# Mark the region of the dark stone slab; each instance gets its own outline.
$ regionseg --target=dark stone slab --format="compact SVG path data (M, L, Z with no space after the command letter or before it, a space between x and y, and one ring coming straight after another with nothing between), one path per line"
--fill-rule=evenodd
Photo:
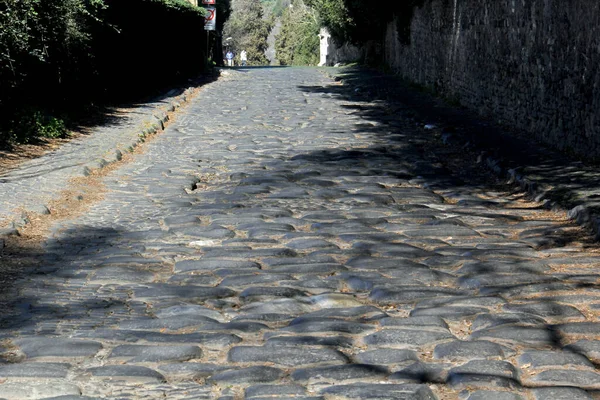
M585 319L584 315L576 308L571 306L550 302L536 302L538 303L515 304L508 304L504 306L504 310L511 312L517 312L535 315L544 318L550 318L557 319L555 318L572 319Z
M276 297L290 298L299 297L304 297L308 294L306 292L296 289L288 287L272 287L267 286L263 287L251 287L244 290L239 296L243 301L248 302L259 301Z
M479 330L471 334L471 339L483 339L495 342L504 342L520 344L526 344L536 346L551 346L555 344L555 337L553 333L546 328L541 328L522 326L502 326L490 329Z
M188 345L176 346L162 346L140 345L119 345L111 353L109 358L122 358L126 359L128 363L143 362L180 361L184 361L201 358L203 353L200 347Z
M350 338L342 336L330 336L326 337L316 336L275 336L268 339L265 344L267 346L284 346L288 347L293 346L323 346L337 348L348 348L354 346L354 341Z
M548 370L540 373L529 380L536 385L543 386L561 386L576 387L584 389L592 389L596 390L600 389L600 374L594 371L570 370Z
M414 287L408 286L408 287L392 289L393 288L376 288L372 290L369 296L370 299L380 304L390 305L408 303L414 303L421 300L439 297L458 296L463 296L467 293L459 290L440 287L429 287L425 286L421 287Z
M334 332L354 334L357 334L376 329L375 326L356 322L336 320L332 320L328 318L323 318L315 317L310 319L305 319L301 321L292 321L291 325L281 330L286 331L300 333L327 332Z
M150 383L160 383L167 382L163 375L156 371L147 367L123 365L113 365L111 366L105 366L92 368L87 370L94 377L102 379L121 380L127 380L140 381Z
M479 390L481 391L476 391L470 394L467 400L526 400L525 397L515 393L495 391L483 390Z
M22 350L28 358L47 357L67 358L78 357L92 357L103 347L101 343L93 341L66 339L61 338L39 337L32 337L13 340L12 342Z
M419 361L417 354L411 350L400 350L388 348L383 349L379 349L371 351L367 351L357 354L354 358L360 363L374 365L386 365L397 364L409 361Z
M565 350L576 353L585 355L589 359L596 363L600 363L600 340L588 340L584 339L576 342L565 347Z
M433 357L437 359L460 360L469 360L493 358L505 358L507 354L512 352L505 347L498 344L486 341L454 341L452 342L440 344L436 346L433 353Z
M0 376L6 378L14 377L15 378L66 378L71 366L70 364L58 363L33 363L3 364L5 365L0 365Z
M207 379L207 382L224 383L226 382L238 384L243 383L253 383L272 382L281 379L283 375L283 371L275 368L263 366L259 366L255 367L252 367L235 370L221 372L214 375Z
M544 388L535 388L531 390L534 399L537 400L593 400L593 397L589 393L584 390L578 388L564 387L546 387Z
M260 269L260 265L255 262L239 260L215 259L189 260L180 261L175 263L175 273L182 273L200 271L211 271L219 269Z
M572 367L587 367L594 368L594 365L585 357L579 354L568 351L527 351L518 358L519 367L523 368L542 369L548 367L558 367L558 366L567 368Z
M295 385L257 385L246 388L245 393L245 399L252 399L260 397L263 398L270 398L293 397L301 396L306 394L306 390L303 386Z
M296 369L291 375L292 380L296 381L321 380L325 379L326 380L330 379L337 382L339 381L361 379L384 379L390 372L385 368L377 366L362 364L347 364L345 365L320 367L312 368Z
M158 283L139 288L134 290L134 297L138 299L178 298L187 301L196 301L200 302L208 299L223 298L235 296L236 292L227 288L219 288L199 286L182 286Z
M452 333L440 331L423 331L403 329L389 329L377 332L367 336L364 339L364 343L368 345L380 346L396 348L408 348L415 349L425 345L429 345L446 340L456 339Z
M325 395L343 397L351 399L387 399L416 400L436 400L437 398L427 385L407 384L395 385L397 384L375 384L362 383L358 384L330 386L320 392Z
M397 380L408 381L416 383L445 383L448 375L448 371L452 366L449 364L438 364L424 363L419 361L414 363L395 372L388 378L392 381Z
M228 360L232 362L252 363L255 362L266 362L289 366L297 366L326 363L333 364L347 363L348 359L344 354L332 348L287 347L283 346L274 347L272 346L261 347L239 346L231 349L228 354Z

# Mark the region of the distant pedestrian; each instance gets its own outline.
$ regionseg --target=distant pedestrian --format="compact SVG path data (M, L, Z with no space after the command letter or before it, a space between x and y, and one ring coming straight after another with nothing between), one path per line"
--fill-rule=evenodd
M232 67L233 65L233 61L234 55L232 51L230 50L228 50L226 54L227 63L229 67Z
M247 64L247 52L244 50L242 50L240 54L241 65L244 66L248 65Z

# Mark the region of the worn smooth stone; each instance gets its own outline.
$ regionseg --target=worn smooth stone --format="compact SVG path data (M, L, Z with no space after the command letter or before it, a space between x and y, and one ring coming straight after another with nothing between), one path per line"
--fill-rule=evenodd
M370 351L366 351L358 354L354 357L359 363L375 365L388 365L402 363L408 361L419 361L417 354L411 350L400 350L388 348L379 349Z
M305 381L309 380L313 381L318 380L332 380L336 382L347 380L362 379L383 379L390 373L387 369L377 366L362 364L346 364L348 365L331 366L311 368L297 369L291 374L291 378L295 381Z
M265 346L317 346L340 347L352 347L354 343L353 339L342 336L329 336L325 337L319 336L301 336L295 335L293 336L277 336L271 337L266 341Z
M171 380L171 377L179 379L191 379L204 378L210 376L222 371L231 369L229 366L212 364L191 362L180 362L182 363L164 364L158 366L159 370Z
M494 358L502 358L506 356L505 352L510 350L498 344L486 341L454 341L437 345L434 350L433 357L437 359L460 360L468 360Z
M550 370L546 371L543 371L529 380L536 385L543 386L571 386L586 389L600 389L600 374L593 371L567 370Z
M240 346L231 348L228 354L228 360L232 362L251 363L265 362L288 366L296 366L328 363L332 364L347 363L348 359L343 353L331 348L318 348L289 347L281 346L274 348L272 346L262 347Z
M237 260L217 259L208 259L202 260L188 260L180 261L175 263L175 273L186 273L198 271L212 271L218 269L259 269L260 265L254 262Z
M418 361L407 366L393 373L389 378L392 381L396 380L407 381L418 383L424 382L437 383L445 383L447 379L448 371L452 365L447 364L429 364Z
M544 318L555 318L573 319L571 318L580 319L585 319L584 315L576 308L571 306L550 302L544 302L540 303L520 304L508 304L504 306L505 311L518 312L535 315Z
M81 392L80 388L76 385L71 383L58 381L53 381L49 383L33 383L29 382L25 384L22 382L8 382L0 383L0 398L13 399L29 399L34 400L62 396L79 396Z
M272 382L280 379L283 375L283 371L275 368L263 366L258 366L256 367L251 367L237 370L221 372L211 376L208 380L210 382L228 382L237 384L244 383L251 383Z
M362 384L339 385L327 387L321 390L321 394L353 399L391 399L414 400L436 400L437 398L430 389L426 385L408 384L376 384L360 383Z
M245 389L245 399L264 398L271 398L292 397L301 396L306 394L306 389L299 385L254 385L256 386L251 386Z
M159 346L137 345L119 345L110 353L110 358L125 358L129 363L140 362L180 361L202 358L203 353L199 346Z
M412 330L390 329L377 332L367 336L363 339L364 343L370 346L380 346L396 348L404 348L415 349L421 346L433 344L440 341L456 339L452 333L440 331L422 331Z
M471 393L466 400L526 400L523 396L515 393L485 390L482 390Z
M101 343L93 341L66 339L59 338L42 337L38 338L26 338L14 340L13 343L19 347L25 354L29 358L47 357L56 358L67 358L92 357L103 348Z
M130 382L145 383L159 383L166 382L165 376L154 370L146 367L123 365L112 365L110 366L96 367L87 370L95 378L109 380L125 380Z
M550 399L555 400L593 400L592 396L584 390L576 388L564 387L548 387L546 388L535 388L531 390L534 400L548 400Z
M375 326L356 322L336 320L332 320L328 318L322 318L316 317L311 319L307 319L297 322L293 321L289 326L282 329L284 331L300 333L329 332L335 332L353 334L357 334L376 329Z
M70 364L58 363L20 363L16 364L6 364L4 365L0 364L0 377L33 378L39 379L40 378L66 378L71 366Z
M565 347L565 350L571 351L576 353L585 355L588 359L596 363L600 363L600 340L587 340L583 339L585 340L580 340Z
M546 367L565 367L569 366L574 367L585 367L594 368L594 365L585 357L579 354L568 351L527 351L521 355L518 359L519 366L522 368L527 368L540 369Z
M218 288L199 286L181 286L165 284L153 284L142 288L134 290L134 298L140 299L180 298L189 301L202 301L208 299L232 297L236 294L234 291L226 288Z

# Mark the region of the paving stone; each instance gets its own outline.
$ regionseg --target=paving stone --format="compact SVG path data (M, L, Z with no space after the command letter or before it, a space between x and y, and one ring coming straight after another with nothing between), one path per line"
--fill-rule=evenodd
M558 400L591 400L594 398L592 396L582 389L565 387L549 387L547 388L538 388L532 389L533 398L536 400L545 400L549 399Z
M600 341L596 340L580 340L565 347L565 350L579 354L585 355L588 359L597 364L600 360Z
M386 368L364 364L346 364L348 365L331 366L297 369L291 374L291 378L295 381L306 381L310 380L312 382L316 381L331 380L338 382L347 380L366 379L383 379L390 373Z
M49 383L31 383L23 384L23 382L8 382L0 383L0 394L1 398L12 399L33 399L31 400L63 396L79 396L81 392L80 388L76 385L71 383L58 381L53 381Z
M345 304L344 299L339 299L340 301L322 298L316 299L320 296L316 296L310 299L318 306L325 307L324 309L305 314L294 319L291 324L299 323L308 320L315 318L346 319L363 322L372 321L379 321L384 318L388 318L388 315L376 307L372 306L365 306L351 307L354 303L347 304L350 308L341 308ZM331 308L326 308L329 306L334 306Z
M535 326L544 326L546 323L545 319L528 314L516 313L499 313L497 314L481 314L476 317L472 324L472 329L475 331L497 327L497 326L508 325Z
M57 358L71 358L92 357L102 349L102 344L94 341L78 340L65 339L61 338L40 337L38 338L25 338L14 340L13 343L18 346L25 355L29 358L38 358L42 357Z
M422 316L412 317L407 318L384 318L379 321L382 326L391 327L396 327L415 328L429 330L440 330L449 332L449 328L447 323L443 319L438 316Z
M272 382L280 379L283 375L283 371L275 368L263 366L259 366L255 367L250 367L237 370L221 372L211 376L207 381L211 382L223 383L228 382L235 384L246 383L253 383Z
M391 289L383 288L376 288L370 293L369 298L374 301L380 304L389 305L407 303L413 303L420 300L438 297L457 296L465 295L465 292L453 289L445 288L441 287L437 288L425 287L406 287L404 288Z
M587 389L600 389L600 374L593 371L567 370L549 370L547 371L543 371L529 380L537 386L569 386Z
M155 311L156 318L166 318L179 317L183 318L188 317L205 317L214 320L223 322L223 318L222 314L217 311L211 309L200 305L190 304L184 304L172 306Z
M409 361L419 361L416 352L409 350L400 350L389 348L384 348L375 350L362 352L356 355L355 358L359 363L374 365L387 365L403 363Z
M326 395L345 397L352 399L386 399L393 398L411 400L435 400L436 396L433 393L426 385L404 384L400 385L394 384L351 384L349 385L338 385L325 388L320 392Z
M183 273L201 271L211 271L219 269L256 269L256 270L260 269L260 265L256 262L236 260L218 259L205 259L201 260L188 260L180 261L175 263L175 273Z
M306 389L299 385L255 385L245 389L245 399L252 399L260 397L268 398L272 398L275 396L280 397L284 396L293 397L301 396L306 394Z
M353 334L365 333L363 332L374 330L376 326L347 321L333 320L326 318L315 317L310 319L306 319L299 321L292 321L288 327L281 330L285 331L299 333L328 332L335 332Z
M209 377L225 370L231 369L230 366L211 364L207 363L187 362L180 362L182 363L163 364L158 366L158 370L170 379L196 379Z
M571 306L550 302L541 302L539 303L513 304L508 304L504 306L504 309L508 311L512 311L535 315L546 318L578 319L585 319L584 315L576 308Z
M278 346L275 348L272 346L259 347L243 346L238 346L231 349L228 354L228 360L232 362L250 363L265 362L288 366L298 366L316 364L332 364L347 363L348 359L344 354L331 348L314 348L292 347Z
M422 346L434 344L441 341L456 339L452 333L440 331L424 331L396 329L390 329L377 332L369 335L364 338L364 343L370 346L381 346L395 348L400 348L417 349Z
M286 287L250 287L241 292L239 296L244 302L263 301L272 298L280 297L287 298L302 297L306 296L306 292L297 289Z
M125 380L130 382L143 383L161 383L166 381L163 375L152 369L146 367L122 365L112 365L110 366L106 366L91 368L87 371L95 378L105 380Z
M199 346L159 346L137 345L120 345L113 349L109 358L116 358L125 359L128 363L145 362L176 361L184 361L201 358L203 353Z
M495 358L503 358L512 353L509 349L498 344L486 341L455 341L453 342L443 343L436 346L433 353L433 357L437 359L460 360L469 360Z
M587 358L579 354L568 351L527 351L518 358L519 367L523 368L542 369L548 367L588 367L593 368L594 366ZM567 350L573 347L571 347L566 349Z
M470 338L480 340L484 339L490 341L532 345L535 346L550 346L554 344L555 340L554 334L546 328L539 328L523 326L502 326L490 329L479 330L471 334Z
M21 378L33 378L37 379L42 378L66 378L68 373L71 368L71 364L57 363L20 363L18 364L10 364L0 365L0 376L6 378L10 377Z
M479 390L481 391L476 391L471 393L466 400L525 400L525 397L515 393L495 391L483 390Z
M447 382L448 372L452 365L448 364L436 364L424 363L419 361L411 364L393 373L388 379L392 381L397 380L419 383L443 383Z
M234 296L236 293L232 290L225 288L218 288L198 286L182 286L163 284L154 284L134 290L134 297L138 299L182 298L188 301L202 301L207 299L224 298Z
M297 335L293 336L273 336L268 338L264 346L284 346L288 347L293 346L324 346L338 348L343 348L352 347L354 343L353 339L342 336L329 336L325 337L319 336L312 336Z

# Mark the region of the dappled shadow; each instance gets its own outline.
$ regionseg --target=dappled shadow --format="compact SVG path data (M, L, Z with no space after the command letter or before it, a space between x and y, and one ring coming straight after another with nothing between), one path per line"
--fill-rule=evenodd
M164 266L164 260L192 254L196 259L212 257L257 262L260 268L236 269L232 267L189 274L190 279L212 274L215 279L205 286L228 289L221 278L249 274L254 277L276 272L280 264L266 262L267 257L293 259L292 279L279 276L277 280L230 287L235 292L230 303L216 297L202 303L234 315L243 313L244 302L239 300L246 286L300 287L302 291L288 296L293 301L316 288L315 293L342 294L356 300L397 317L438 316L456 325L475 326L462 340L488 340L518 348L580 351L568 345L564 326L583 321L556 293L599 288L597 267L579 268L577 252L555 260L565 247L594 244L570 223L545 219L543 207L525 206L521 191L505 191L484 171L464 158L466 150L440 144L441 131L425 130L417 111L385 98L379 102L344 105L346 111L360 118L353 133L340 129L342 134L371 134L376 140L363 146L339 146L331 149L290 147L289 153L265 152L257 144L252 168L235 173L226 169L226 180L208 177L185 196L178 187L162 187L159 180L145 182L163 196L155 204L155 230L129 231L126 226L106 228L78 225L56 235L43 254L34 253L40 262L36 269L26 269L9 286L19 286L24 291L8 305L12 313L0 326L24 334L64 335L106 327L114 328L120 321L146 316L145 299L135 299L135 288L144 285L159 292L164 281L123 282L113 269L103 282L95 275L104 268L123 267L138 271L165 270L171 275L186 274L172 265ZM355 370L392 380L456 385L498 380L520 389L520 382L505 375L441 367L447 374L423 367L401 371L355 362ZM190 249L193 232L171 249L174 254L159 256L147 246L150 238L158 237L155 248L191 216L200 233L227 234L226 239L203 240ZM371 100L373 95L366 86L301 87L305 91L355 101ZM283 327L294 313L303 315L305 311L287 311L288 319L265 320L264 342L278 334L293 335ZM200 157L222 168L235 153L220 152L217 144ZM301 287L301 262L312 257L331 260L316 266L323 269L304 274L312 281ZM292 246L294 239L334 239L322 248ZM325 332L305 332L321 339L351 332L344 325ZM402 301L403 294L422 290L433 295ZM174 212L172 232L160 215L165 209ZM330 319L373 324L350 314ZM190 290L201 290L191 282L166 280L169 285L190 286ZM376 297L385 291L397 291L401 300ZM310 336L302 336L297 344L322 345ZM349 345L364 338L367 334L343 337ZM132 213L124 218L137 223L145 216ZM64 290L70 286L81 290L79 298ZM323 344L347 353L349 346ZM262 255L271 246L287 250ZM174 303L192 303L187 297L175 298ZM155 304L168 301L156 294ZM553 250L538 258L536 251ZM369 265L368 259L375 259L382 264ZM454 340L454 333L441 341ZM502 231L514 226L514 232Z

